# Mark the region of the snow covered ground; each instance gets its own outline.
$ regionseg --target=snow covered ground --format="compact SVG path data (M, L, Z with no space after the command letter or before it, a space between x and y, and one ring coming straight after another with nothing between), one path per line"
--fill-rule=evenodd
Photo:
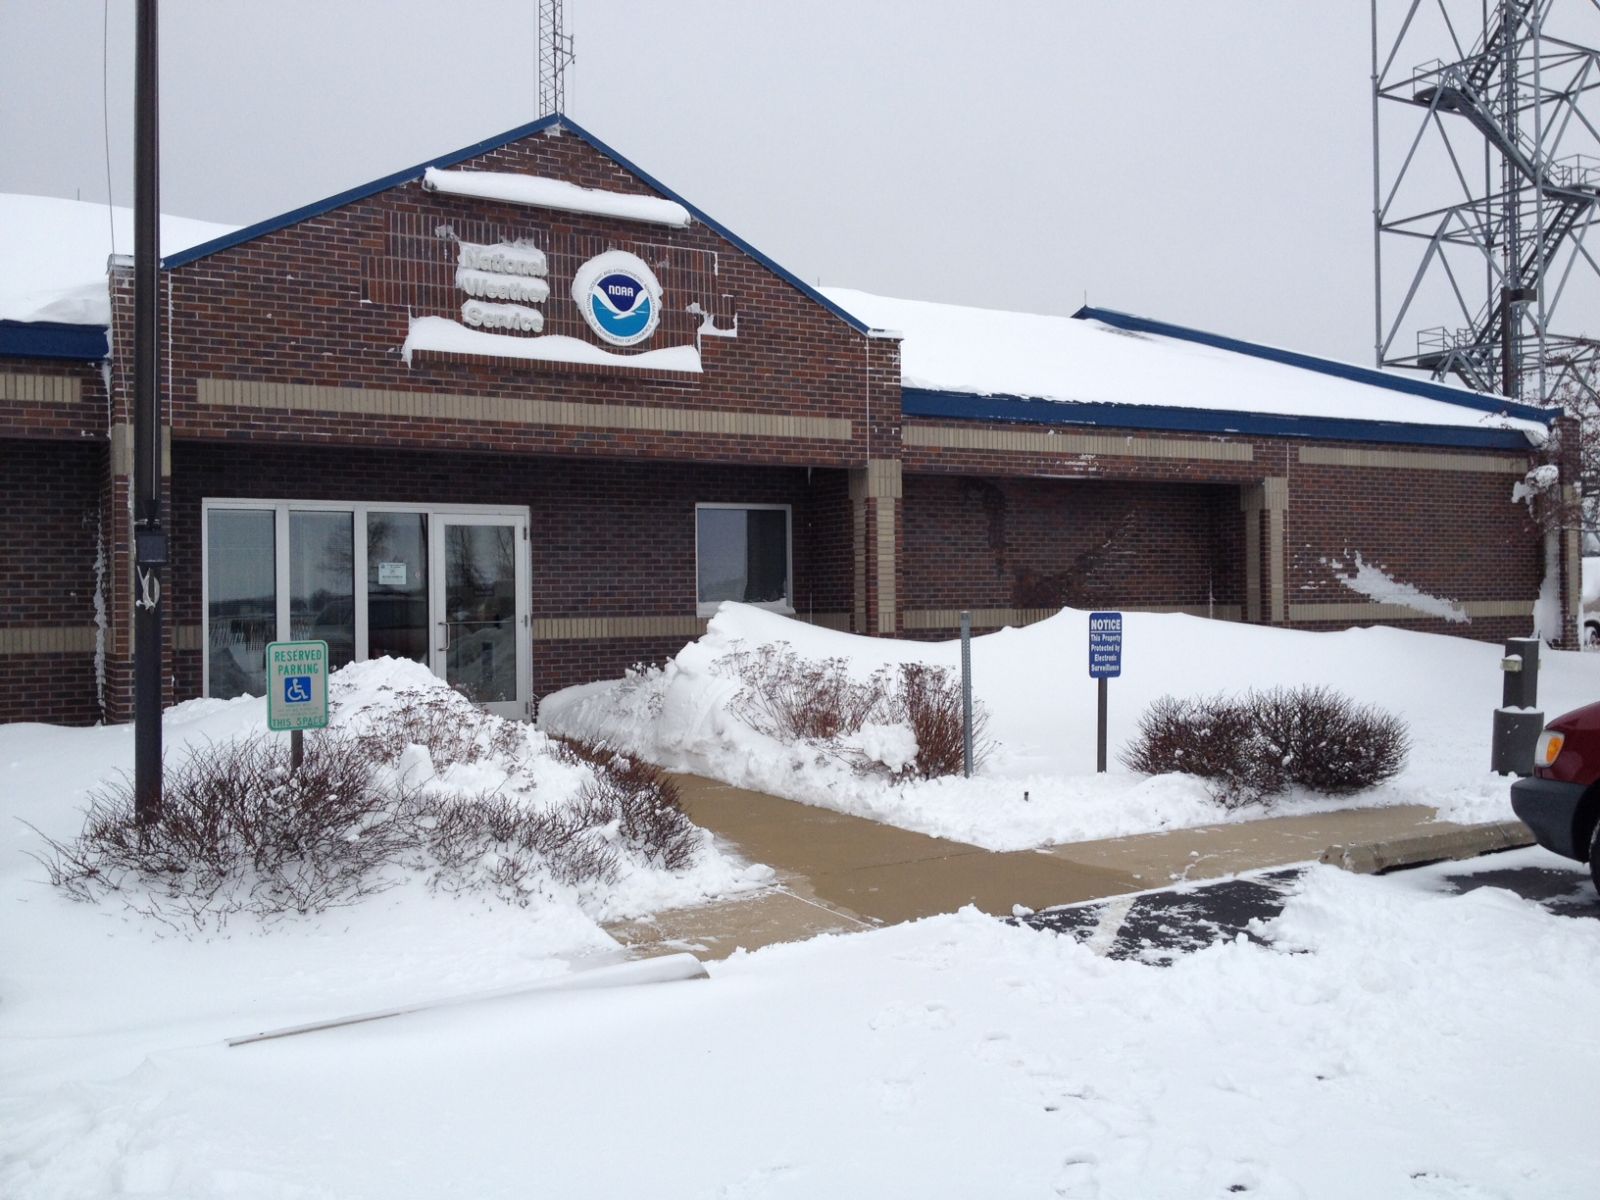
M1101 958L1071 938L1008 925L969 911L885 930L777 947L712 965L710 981L504 1000L233 1049L219 1039L310 1012L339 1011L359 975L367 993L405 991L404 957L427 957L440 977L472 972L514 926L456 916L456 938L434 940L393 911L356 930L320 929L280 945L267 973L197 971L212 947L153 942L106 959L99 973L62 976L7 954L0 1023L0 1195L40 1200L116 1197L384 1200L443 1197L864 1197L1385 1198L1590 1197L1600 1166L1588 1104L1600 1048L1571 1022L1590 1009L1600 970L1600 922L1562 918L1495 888L1443 896L1422 877L1369 878L1314 867L1280 918L1261 929L1275 949L1240 940L1200 951L1167 968ZM112 918L102 930L64 930L91 950L127 937ZM60 924L9 895L7 919ZM343 964L318 941L366 946L360 962ZM15 1000L32 985L48 988L51 1004ZM236 932L241 960L260 939Z
M1497 888L1446 896L1426 872L1373 880L1313 867L1279 918L1256 930L1271 947L1240 940L1190 954L1169 968L1102 958L1074 940L963 912L884 930L771 948L710 965L710 981L505 998L230 1050L226 1037L462 992L522 984L613 961L617 950L596 923L608 901L554 890L528 906L404 885L348 908L266 924L242 917L187 939L117 903L74 904L43 883L39 834L71 835L85 791L131 761L131 730L0 726L0 1197L24 1199L327 1200L487 1197L1177 1197L1590 1197L1600 1167L1586 1098L1600 1069L1600 1048L1571 1022L1590 1008L1600 974L1600 922L1557 916ZM1110 810L1120 795L1170 816L1184 781L1083 780L1083 706L1046 689L1081 689L1081 617L1070 613L1042 627L980 640L977 659L1013 774L982 780L971 802L1031 780L1056 780L1058 821L1070 821L1069 795ZM1408 657L1379 682L1417 711L1420 760L1439 773L1472 735L1449 722L1487 717L1475 678L1495 671L1493 647L1377 630L1331 637L1321 658L1304 636L1257 630L1256 669L1286 680L1324 674L1350 687L1381 651ZM1226 682L1227 637L1184 619L1129 618L1126 693L1154 694L1159 662L1185 661L1185 679ZM564 763L442 769L408 751L407 764L432 786L562 792ZM624 909L748 888L764 877L710 853L688 877L633 880ZM167 715L170 750L260 729L260 701L181 704ZM421 674L380 662L340 683L346 718ZM1546 693L1560 704L1583 688L1594 656L1555 656ZM795 629L744 610L718 618L717 633ZM1429 794L1437 802L1466 780L1464 806L1487 802L1469 764ZM1577 874L1577 866L1527 850L1483 861L1495 868L1515 859ZM888 654L945 654L949 648L880 643ZM1114 690L1124 730L1136 707ZM1424 727L1422 701L1445 707Z
M624 746L669 767L1001 851L1257 817L1260 811L1228 814L1213 805L1200 781L1183 776L1136 777L1115 763L1104 777L1094 774L1096 688L1087 675L1087 613L1069 610L1034 625L977 636L972 643L974 691L990 715L989 733L999 744L977 777L888 786L880 779L859 777L840 762L788 748L751 730L727 710L739 683L718 667L736 649L786 641L806 659L845 658L860 676L887 662L918 661L958 669L959 642L925 643L858 637L796 622L749 606L725 605L705 633L662 670L624 681L586 685L549 696L541 706L541 727ZM1109 742L1112 759L1132 739L1145 706L1162 695L1195 696L1281 685L1321 684L1403 715L1414 741L1407 768L1391 782L1346 800L1293 793L1277 802L1276 813L1309 812L1350 805L1429 804L1445 819L1469 822L1511 818L1507 782L1487 770L1492 713L1502 698L1501 650L1495 645L1383 627L1312 633L1170 615L1128 613L1124 625L1123 677L1110 682ZM1542 657L1539 699L1550 717L1600 698L1600 658L1547 650Z

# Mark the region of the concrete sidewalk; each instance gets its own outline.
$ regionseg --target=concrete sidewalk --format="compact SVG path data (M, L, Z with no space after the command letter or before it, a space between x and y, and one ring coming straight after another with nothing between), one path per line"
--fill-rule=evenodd
M674 777L688 815L744 858L774 867L777 885L756 894L612 926L609 931L637 954L690 949L708 959L827 932L846 932L953 911L968 904L995 915L1010 915L1017 904L1033 909L1160 888L1169 884L1318 859L1331 847L1427 846L1435 841L1450 848L1436 857L1458 857L1460 848L1481 841L1498 849L1515 840L1503 831L1486 842L1478 828L1434 821L1434 809L1422 806L1357 809L1308 816L1280 817L1002 854L684 774Z

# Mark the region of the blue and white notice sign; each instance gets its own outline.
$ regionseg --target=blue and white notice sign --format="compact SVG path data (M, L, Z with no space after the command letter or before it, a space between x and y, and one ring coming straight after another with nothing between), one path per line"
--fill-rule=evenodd
M1097 679L1119 677L1121 672L1123 614L1119 612L1090 612L1089 617L1088 654L1089 660L1089 677Z

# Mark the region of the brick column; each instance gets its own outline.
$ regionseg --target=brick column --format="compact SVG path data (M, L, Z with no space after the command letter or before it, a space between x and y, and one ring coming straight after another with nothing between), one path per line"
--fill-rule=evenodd
M899 573L901 556L903 495L901 465L899 459L871 459L864 468L850 471L854 572L853 626L856 632L891 636L899 632Z
M1241 487L1240 507L1245 523L1245 621L1261 622L1264 610L1270 623L1282 624L1287 621L1286 574L1286 541L1289 494L1287 477L1271 477L1258 484ZM1263 605L1263 565L1265 565L1266 597ZM1263 548L1263 513L1265 517L1265 544Z

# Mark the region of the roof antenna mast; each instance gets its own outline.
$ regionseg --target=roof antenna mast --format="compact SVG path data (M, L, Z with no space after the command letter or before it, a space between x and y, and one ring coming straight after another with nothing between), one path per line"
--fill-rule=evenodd
M539 36L538 57L539 113L541 117L564 113L565 108L564 70L574 59L571 35L564 33L563 0L538 0L538 28Z

